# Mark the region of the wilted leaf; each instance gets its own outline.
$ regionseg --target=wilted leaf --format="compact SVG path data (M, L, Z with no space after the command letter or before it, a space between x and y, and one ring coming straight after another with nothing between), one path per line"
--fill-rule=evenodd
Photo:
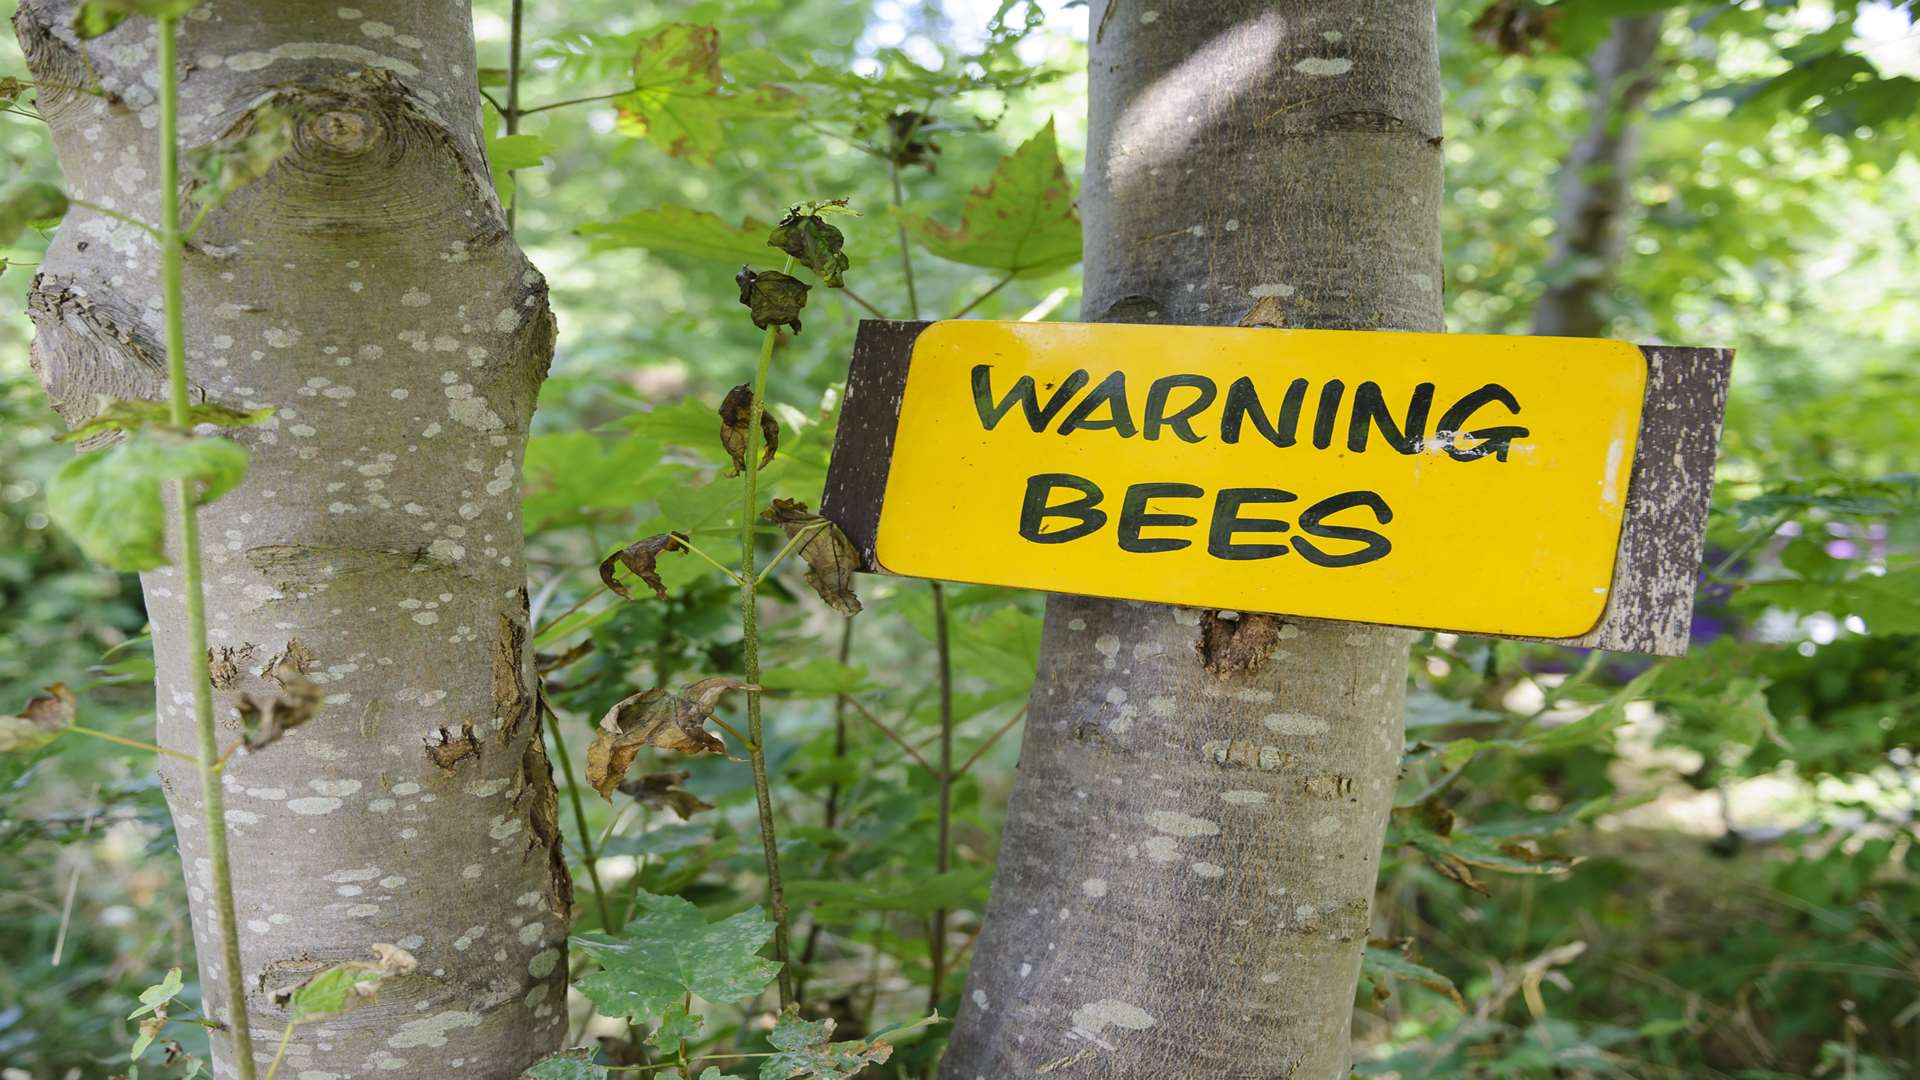
M249 454L242 446L220 437L196 438L152 429L134 435L110 448L80 455L59 469L47 488L47 512L93 559L120 570L150 570L166 564L164 483L182 479L197 487L197 504L208 504L236 486L245 474Z
M624 599L633 599L632 593L618 580L617 567L624 566L652 588L657 598L665 600L667 596L665 586L657 571L657 560L662 554L686 551L687 536L681 533L666 533L643 538L605 558L600 565L599 571L601 579L608 589Z
M815 1021L801 1020L795 1006L790 1006L783 1012L768 1039L777 1052L763 1061L759 1075L760 1080L845 1080L856 1075L869 1065L885 1063L892 1055L893 1045L881 1040L829 1042L836 1023L831 1018Z
M1535 0L1496 0L1485 8L1471 26L1473 35L1488 46L1506 55L1528 56L1541 47L1550 51L1558 46L1554 24L1564 13L1562 9L1544 6Z
M31 224L56 220L64 216L68 206L67 197L59 187L47 182L24 179L17 179L0 188L0 245L9 245Z
M721 441L732 461L732 467L725 475L730 477L739 475L745 468L753 399L752 386L744 383L736 386L728 392L718 409L721 425ZM779 426L771 410L762 407L760 421L761 458L758 465L763 468L774 460L779 445Z
M16 77L3 75L0 79L0 106L8 105L25 94L29 84Z
M192 148L184 155L189 197L203 212L219 206L240 189L264 176L294 146L294 117L284 108L268 103L250 110L213 142Z
M86 0L75 10L71 25L77 36L83 40L97 37L107 32L132 15L177 17L196 7L201 0Z
M809 285L783 272L770 270L755 272L744 265L735 278L739 289L739 302L750 308L750 316L755 326L763 330L773 326L790 325L795 334L801 333L800 311L806 306Z
M731 121L744 117L788 114L800 106L801 99L783 88L772 86L738 88L726 82L720 63L720 35L712 26L678 23L666 25L637 44L632 63L634 89L613 100L618 114L617 131L650 139L672 156L710 162L725 143Z
M374 961L348 961L326 969L298 984L272 991L269 998L275 1005L288 1008L294 1023L327 1018L374 1000L385 979L410 974L417 968L417 962L409 952L395 945L380 943L372 946Z
M578 234L592 238L591 251L635 247L733 263L751 262L765 255L768 226L750 217L737 227L709 212L679 206L634 212L612 222L587 224L577 230Z
M779 972L779 965L756 955L773 935L774 925L757 906L710 924L695 906L683 898L642 893L636 896L638 915L615 936L603 933L577 935L572 942L590 955L603 969L575 984L607 1016L637 1019L659 1015L690 993L723 1005L761 992Z
M1074 194L1058 152L1054 128L1052 122L998 164L993 182L970 193L959 228L949 228L924 217L904 215L905 226L931 253L962 264L1000 270L1016 277L1045 273L1069 267L1081 258L1081 226L1074 203Z
M701 811L712 809L712 805L679 786L689 778L690 772L686 770L670 770L643 774L627 778L619 784L619 790L642 806L655 809L668 808L684 820Z
M103 432L115 431L130 434L152 427L172 428L171 408L168 402L139 399L110 401L85 422L59 437L59 441L70 442L81 441ZM189 405L187 428L206 424L227 428L257 425L272 417L275 411L272 407L243 410L215 403L204 402Z
M933 155L940 153L940 147L924 133L937 121L933 115L910 109L900 109L886 118L890 137L890 159L903 169L916 165L923 166L930 174L937 171Z
M236 705L236 711L243 727L245 745L250 752L260 750L277 741L287 732L308 722L317 712L324 698L322 688L302 671L297 660L290 656L283 656L262 673L263 677L279 686L282 692L272 697L245 695Z
M851 264L843 250L844 238L840 230L815 213L803 213L802 208L796 207L770 232L765 243L784 252L819 276L824 284L832 288L844 287L843 273Z
M1465 1012L1465 1002L1452 981L1445 976L1413 961L1398 948L1380 947L1378 943L1370 943L1363 955L1362 971L1375 985L1376 1000L1384 999L1384 980L1391 978L1405 979L1446 994L1458 1008Z
M1499 841L1475 835L1471 829L1458 829L1451 810L1430 802L1413 807L1394 809L1390 820L1389 843L1410 845L1422 854L1437 872L1484 896L1489 892L1473 873L1475 867L1510 873L1535 874L1564 874L1583 859L1542 854L1523 844Z
M667 1008L659 1025L646 1041L657 1048L664 1057L672 1058L681 1053L683 1047L696 1039L703 1025L703 1017L689 1014L683 1002L676 1002Z
M732 676L707 678L684 687L680 694L659 687L629 697L615 704L602 719L587 753L586 775L593 787L608 799L626 775L641 748L650 746L682 753L726 753L724 742L706 730L703 723L711 716L721 696L728 691L756 688Z
M857 615L863 608L852 588L852 578L860 563L858 551L840 528L826 519L809 511L806 504L795 500L776 499L762 517L782 527L790 540L804 532L808 534L797 551L809 568L804 578L828 606L847 616Z
M63 683L54 683L30 700L18 715L0 717L0 753L23 752L37 749L59 737L61 730L73 723L77 712L75 698Z

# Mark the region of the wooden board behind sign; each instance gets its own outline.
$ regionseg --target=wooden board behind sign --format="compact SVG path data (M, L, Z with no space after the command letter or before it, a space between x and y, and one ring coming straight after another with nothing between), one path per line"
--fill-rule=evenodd
M1485 587L1474 588L1472 618L1445 619L1448 581L1445 545L1429 542L1421 552L1402 547L1392 554L1403 556L1402 570L1418 566L1427 568L1402 583L1409 599L1422 592L1419 604L1377 597L1361 605L1323 595L1309 604L1311 588L1302 587L1292 603L1286 591L1238 588L1242 583L1273 575L1275 566L1305 567L1301 559L1268 559L1230 565L1236 588L1224 589L1189 551L1177 553L1211 590L1200 595L1168 589L1187 589L1192 584L1167 586L1157 578L1152 589L1123 581L1109 587L1110 574L1092 574L1073 561L1059 562L1060 553L1078 548L1089 552L1096 539L1108 548L1115 542L1111 523L1104 534L1066 544L1031 547L1041 555L1034 573L1005 573L1009 553L985 563L988 572L953 573L951 560L891 557L911 573L1039 588L1261 610L1312 617L1328 617L1484 633L1541 638L1543 625L1552 625L1545 639L1604 648L1671 654L1684 651L1721 413L1723 409L1730 355L1722 350L1625 347L1603 342L1563 341L1558 358L1589 357L1596 368L1606 363L1617 369L1617 350L1636 348L1645 365L1638 415L1637 452L1630 452L1632 467L1619 517L1611 524L1579 513L1567 518L1559 542L1579 549L1583 575L1594 575L1596 541L1609 550L1618 539L1619 558L1613 562L1610 585L1602 568L1603 601L1583 614L1570 607L1504 613L1483 603ZM861 551L867 569L882 572L898 569L881 556L883 507L896 448L902 445L898 432L914 346L930 323L863 322L856 348L822 512L840 524ZM1185 343L1177 351L1206 353L1209 342L1229 350L1226 360L1236 364L1249 355L1245 335L1279 335L1256 340L1276 353L1271 369L1254 362L1230 370L1258 378L1269 414L1277 407L1274 397L1296 374L1280 357L1290 347L1296 360L1312 354L1325 359L1333 345L1374 357L1371 366L1380 376L1390 412L1404 412L1413 375L1404 375L1397 391L1388 370L1392 355L1456 355L1453 386L1440 385L1432 411L1434 421L1447 408L1449 396L1461 393L1460 376L1471 376L1471 366L1456 359L1460 356L1539 353L1554 344L1548 339L1455 338L1421 342L1425 335L1351 334L1199 328L1095 327L1045 323L1022 333L1042 335L1041 344L1077 342L1084 351L1091 341L1094 355L1124 342L1147 343L1164 353L1173 342ZM1311 396L1305 406L1298 448L1276 452L1249 429L1243 432L1242 444L1252 441L1235 461L1258 464L1247 482L1266 483L1298 492L1302 501L1280 508L1248 507L1247 517L1294 516L1322 494L1281 476L1337 483L1343 471L1356 467L1338 443L1347 433L1349 410L1339 411L1338 435L1327 449L1307 448L1314 406ZM1198 420L1199 448L1183 439L1163 438L1141 459L1142 439L1119 439L1114 431L1076 431L1066 437L1050 431L1046 438L1037 442L1018 406L1000 422L1021 425L1016 435L1029 440L1036 470L1041 457L1055 453L1055 440L1084 448L1084 460L1095 461L1121 447L1130 447L1137 472L1140 462L1165 460L1166 468L1148 470L1159 473L1197 467L1192 462L1210 437L1217 444L1203 452L1219 455L1218 430L1210 431ZM1405 460L1407 465L1426 470L1442 465L1461 470L1453 476L1490 480L1495 472L1469 473L1473 469L1499 470L1504 464L1492 461L1454 462L1432 452ZM1531 578L1539 595L1544 587L1541 575L1551 576L1552 552L1540 551L1537 564L1507 556L1514 581ZM912 463L902 471L919 475L911 489L923 493L935 487L923 456L930 452L909 434L904 440ZM1206 502L1166 503L1165 510L1177 509L1202 518L1198 527L1184 532L1161 529L1151 535L1191 535L1203 547L1207 542ZM969 543L969 524L955 519L950 528L918 531L916 545L927 546L927 537L940 537L952 545ZM990 327L971 323L962 340L984 348L997 339ZM1115 352L1109 364L1079 359L1096 383L1107 369L1127 366ZM1150 356L1133 364L1137 378L1149 381L1157 371L1173 371L1181 365L1155 367ZM1461 542L1471 542L1478 507L1461 507ZM1018 371L1008 367L993 379L992 397L997 400ZM1589 455L1580 474L1582 484L1599 481L1598 465ZM1147 388L1144 381L1128 390L1137 420ZM1132 555L1133 566L1172 566L1159 555ZM1371 374L1364 360L1345 380L1352 388ZM978 435L985 425L968 402L964 418ZM1118 490L1107 493L1106 508L1117 513L1123 495ZM1339 520L1368 525L1368 511L1363 508ZM1480 424L1499 419L1503 410L1496 406L1477 417ZM1213 373L1222 393L1227 390L1227 369L1216 368ZM974 462L974 466L1005 473L1014 465ZM1562 365L1565 380L1578 383L1579 369ZM1250 534L1239 537L1245 542L1290 538ZM1380 454L1380 431L1364 453ZM1576 422L1576 414L1563 408L1559 418L1564 423ZM1174 475L1142 475L1141 480L1180 479ZM1244 456L1263 448L1270 453L1265 459ZM1537 395L1552 394L1535 377ZM1219 407L1202 417L1217 424ZM1325 572L1337 576L1353 568L1334 568ZM1273 480L1263 474L1268 465L1276 466ZM1262 597L1258 603L1247 603L1248 593ZM952 411L955 403L948 400L939 408ZM1520 439L1514 450L1524 450L1528 441ZM1424 517L1434 518L1434 507L1426 507ZM1530 551L1526 542L1509 551ZM1544 406L1537 411L1543 420L1550 411ZM1076 578L1072 585L1058 583L1062 578ZM954 468L970 467L955 458ZM1317 369L1323 376L1329 369L1323 363ZM1583 577L1580 588L1593 592ZM1054 572L1044 572L1050 558ZM1305 580L1293 569L1295 582ZM916 391L916 402L926 391Z

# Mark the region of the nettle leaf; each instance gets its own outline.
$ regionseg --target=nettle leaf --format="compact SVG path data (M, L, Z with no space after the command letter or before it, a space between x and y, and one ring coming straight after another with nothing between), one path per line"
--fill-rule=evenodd
M805 533L797 552L808 565L805 580L828 606L846 616L857 615L863 608L852 587L852 578L860 563L859 553L845 533L833 522L809 511L806 504L795 500L775 499L770 508L762 513L763 518L782 527L791 541Z
M63 683L54 683L29 701L18 715L0 716L0 753L30 752L46 745L59 737L63 729L72 724L76 718L77 708L74 696Z
M1412 960L1401 949L1380 947L1370 943L1363 953L1362 973L1374 984L1375 1001L1384 1000L1388 995L1384 983L1389 979L1401 979L1411 981L1447 995L1457 1008L1465 1011L1466 1005L1456 986L1449 978Z
M634 598L627 586L618 580L617 567L624 566L652 589L658 599L667 600L666 587L657 570L657 560L663 553L686 553L688 536L681 533L666 533L642 538L606 557L601 563L599 569L600 578L608 589L624 599Z
M1050 119L1047 126L999 163L993 181L968 195L960 228L951 228L915 214L903 215L907 229L934 255L967 265L999 270L1016 277L1041 274L1070 267L1081 259L1081 225L1075 207L1075 196L1058 153L1054 125Z
M844 237L838 228L825 221L818 213L803 213L803 208L797 206L769 233L765 245L781 250L819 276L824 284L831 288L844 288L843 272L850 267L850 260L843 252Z
M32 224L56 221L65 215L69 201L61 188L48 182L24 179L17 179L0 188L0 245L9 245Z
M150 428L173 428L170 403L143 399L122 399L106 403L95 415L58 438L61 442L77 442L108 432L132 433ZM231 428L257 425L272 417L276 411L273 407L245 410L210 402L189 405L187 428L203 425Z
M75 11L71 25L77 36L84 40L101 36L132 15L179 17L197 6L200 0L86 0Z
M723 1005L760 993L778 974L779 964L756 955L772 937L775 927L758 906L717 922L709 924L699 910L684 898L640 893L635 897L639 913L616 937L603 933L579 935L572 940L603 968L576 984L604 1015L634 1020L662 1015L689 993Z
M623 248L638 248L736 264L756 261L765 256L769 226L750 217L737 227L709 212L679 206L635 212L611 222L587 224L576 230L577 234L591 239L590 250L594 252Z
M94 559L116 569L142 571L166 565L164 484L182 480L197 490L196 505L209 504L236 486L245 475L249 453L237 443L218 437L196 438L156 429L137 433L111 448L80 455L59 469L47 487L48 514Z
M607 1080L609 1072L606 1067L594 1064L592 1060L596 1051L589 1048L573 1048L544 1058L530 1066L523 1075L528 1080Z
M289 1009L291 1023L324 1019L345 1012L374 1000L386 979L410 974L416 970L418 961L406 950L392 944L378 943L371 946L374 961L349 961L329 967L296 985L275 990L269 995L273 1004Z
M707 678L684 687L681 694L659 687L631 696L615 704L602 719L587 753L586 775L591 785L608 800L626 775L642 747L652 746L680 753L726 753L725 743L704 728L723 693L755 687L732 676Z
M814 1022L801 1019L795 1006L789 1005L768 1037L776 1052L762 1062L759 1080L846 1080L873 1064L882 1064L891 1057L893 1046L885 1041L852 1040L835 1043L830 1041L836 1022L830 1018Z
M770 270L756 272L744 265L735 279L739 289L739 302L750 309L750 316L755 326L763 330L773 326L790 325L795 335L801 332L800 311L805 307L810 285L783 272Z
M727 477L738 476L745 469L749 428L752 416L753 394L751 385L742 383L732 388L723 399L718 409L721 426L721 441L732 462L732 467L725 473ZM760 417L761 456L758 467L764 468L775 460L779 442L779 425L771 410L763 405Z

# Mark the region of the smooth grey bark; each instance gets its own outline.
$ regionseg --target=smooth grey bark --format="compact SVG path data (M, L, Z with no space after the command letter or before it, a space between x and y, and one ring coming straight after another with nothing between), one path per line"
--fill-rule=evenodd
M182 145L202 146L273 107L294 115L292 152L210 217L185 254L186 340L195 399L279 409L272 421L231 435L253 452L245 484L202 512L214 687L225 743L238 738L237 702L278 698L298 668L324 698L316 717L274 745L234 757L224 776L243 964L258 1059L266 1061L287 1018L269 992L386 941L411 950L419 973L389 982L376 1004L297 1029L280 1075L296 1079L512 1077L562 1038L570 897L528 653L518 485L528 420L554 343L546 286L506 231L483 157L470 11L464 0L343 6L331 0L211 0L180 21ZM164 397L157 246L142 230L77 206L60 227L30 294L35 365L58 412L78 423L108 398ZM15 21L72 195L148 221L158 220L155 44L152 20L135 17L91 43L70 34L73 0L24 0ZM159 767L179 835L203 983L213 1016L232 1015L221 990L198 788L189 765L162 757ZM194 745L179 575L169 568L144 575L158 671L158 742L191 754ZM215 1032L215 1074L233 1076L232 1048Z
M1605 303L1626 248L1631 225L1632 184L1639 155L1644 107L1659 81L1657 55L1664 18L1664 12L1613 19L1610 33L1590 57L1589 125L1569 152L1559 176L1559 208L1553 248L1546 271L1550 284L1535 307L1533 331L1536 335L1604 337L1610 320Z
M1025 1077L1224 1080L1347 1077L1351 1007L1400 755L1409 633L1347 624L1214 619L1194 610L1062 596L1049 601L1038 674L989 909L942 1076L949 1080ZM1084 314L1096 320L1222 325L1250 321L1320 328L1442 330L1440 94L1434 6L1429 0L1213 0L1157 7L1111 0L1092 7L1090 158L1082 203L1086 241ZM1216 676L1203 665L1202 649L1217 667L1234 660L1258 670Z

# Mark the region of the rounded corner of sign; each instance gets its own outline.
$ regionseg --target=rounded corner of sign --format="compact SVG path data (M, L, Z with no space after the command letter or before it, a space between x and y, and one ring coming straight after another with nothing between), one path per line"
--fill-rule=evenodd
M1597 603L1590 608L1583 608L1577 618L1568 619L1569 626L1556 627L1553 632L1543 633L1539 637L1557 640L1573 641L1586 638L1601 628L1606 621L1608 609L1608 599L1605 595L1597 596Z

